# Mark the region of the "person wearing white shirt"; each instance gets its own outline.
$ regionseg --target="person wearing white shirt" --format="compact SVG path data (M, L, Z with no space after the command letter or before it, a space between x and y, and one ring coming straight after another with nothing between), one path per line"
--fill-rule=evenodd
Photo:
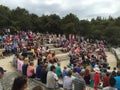
M72 77L72 71L70 69L67 74L68 75L64 77L64 79L63 86L64 90L72 90L72 83L74 79Z
M56 86L58 82L58 78L55 72L56 72L56 69L54 65L53 64L50 68L50 70L47 74L47 90L55 90L56 88Z

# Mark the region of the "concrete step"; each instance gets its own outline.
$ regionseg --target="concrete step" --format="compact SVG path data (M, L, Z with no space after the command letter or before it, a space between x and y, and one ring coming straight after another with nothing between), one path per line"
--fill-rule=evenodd
M6 72L3 79L2 79L2 84L4 88L4 90L11 90L12 86L14 80L17 76L21 76L21 73L18 72L16 71L16 72ZM32 88L34 88L36 86L40 85L39 83L36 83L34 80L31 79L28 79L28 88L26 90L32 90ZM43 87L44 88L44 87ZM45 90L45 89L44 90Z
M57 58L59 59L57 60L62 61L69 61L70 59L70 57L66 56L68 57L61 57L63 56Z
M44 45L49 47L49 49L51 49L55 48L54 45L55 44L46 44Z

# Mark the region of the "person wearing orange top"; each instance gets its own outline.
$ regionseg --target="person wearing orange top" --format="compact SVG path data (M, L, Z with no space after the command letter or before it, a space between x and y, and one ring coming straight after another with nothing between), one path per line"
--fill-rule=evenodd
M50 51L47 56L47 59L48 61L52 59L52 55Z

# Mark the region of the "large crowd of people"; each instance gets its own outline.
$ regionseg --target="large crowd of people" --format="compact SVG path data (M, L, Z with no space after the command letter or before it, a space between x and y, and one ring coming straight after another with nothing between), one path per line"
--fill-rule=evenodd
M107 46L107 42L102 40L95 40L86 38L83 36L69 34L68 36L59 34L48 34L50 33L43 34L39 33L35 33L31 31L26 32L24 31L20 31L13 34L10 34L10 32L6 32L3 36L0 37L1 44L0 42L0 48L5 48L5 50L0 52L0 57L5 57L5 55L9 55L14 54L14 56L12 64L15 68L25 76L29 78L35 78L35 79L40 81L45 84L46 84L47 88L47 90L54 90L59 87L59 86L64 88L64 90L85 90L86 89L86 85L88 85L94 88L94 90L98 90L102 85L103 89L104 90L120 90L120 71L117 71L116 67L115 66L112 70L110 67L108 63L107 62L107 57L105 51L105 47ZM68 53L70 60L68 60L68 64L64 66L63 70L61 66L61 61L56 57L56 53L55 52L50 50L49 46L46 46L45 43L53 44L56 48L62 47L61 52L66 53ZM13 85L12 90L17 90L13 88L18 85L15 85L17 81L16 80L20 80L20 77L14 80L15 81ZM25 89L27 86L26 83L26 79L23 80ZM37 61L37 63L35 66L35 61ZM62 83L58 81L62 81L64 83ZM74 89L73 88L72 84L73 86L74 84Z

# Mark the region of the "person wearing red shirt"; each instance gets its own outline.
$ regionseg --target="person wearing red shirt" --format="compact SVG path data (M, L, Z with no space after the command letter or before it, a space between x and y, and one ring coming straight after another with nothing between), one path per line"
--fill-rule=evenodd
M103 77L103 87L105 87L109 86L109 81L110 77L108 76L110 75L107 71L106 76Z
M98 90L98 87L100 83L100 69L98 68L94 68L95 73L96 71L94 78L94 90Z

